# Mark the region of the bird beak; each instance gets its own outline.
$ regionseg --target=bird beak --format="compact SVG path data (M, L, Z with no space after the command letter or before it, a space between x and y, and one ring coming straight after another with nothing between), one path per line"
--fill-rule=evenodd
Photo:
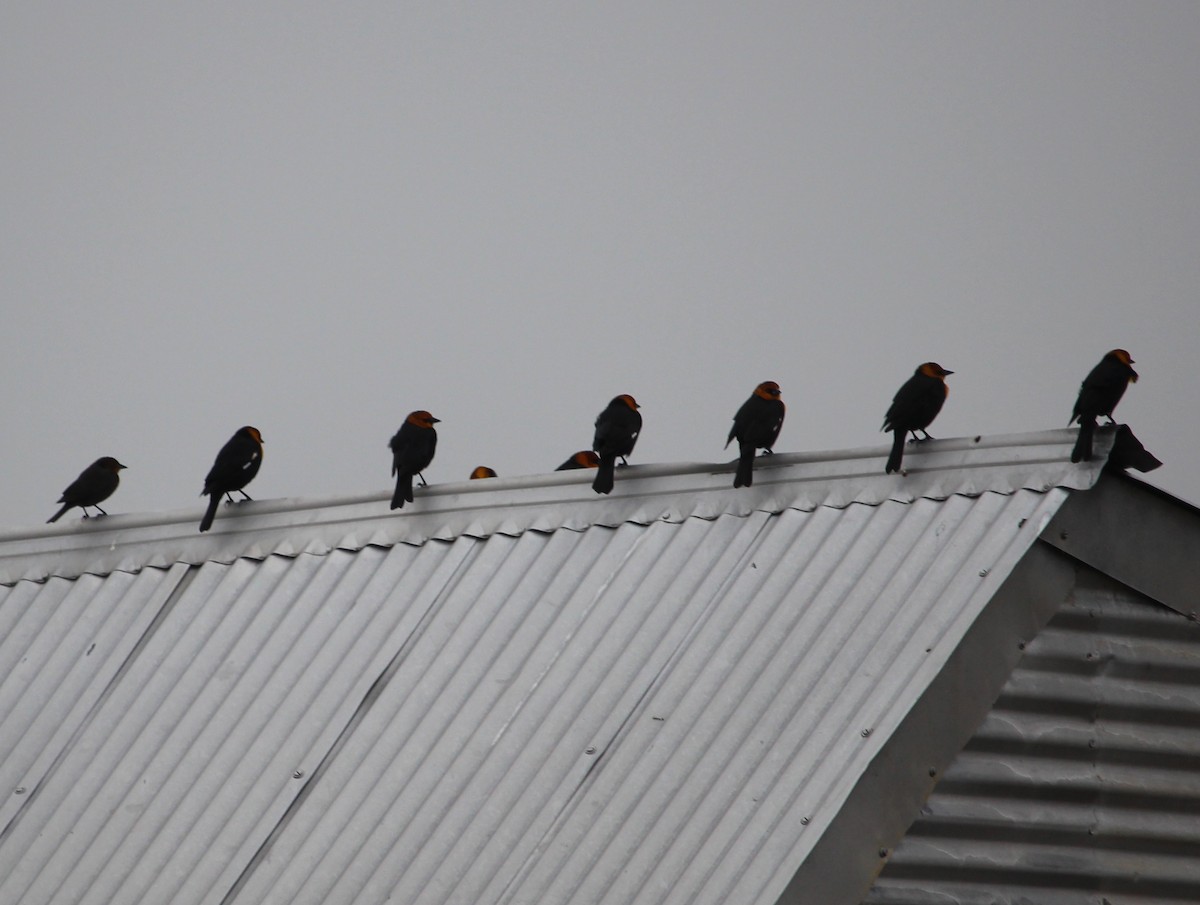
M943 369L943 375L947 376L951 375L955 373L954 371L950 370Z

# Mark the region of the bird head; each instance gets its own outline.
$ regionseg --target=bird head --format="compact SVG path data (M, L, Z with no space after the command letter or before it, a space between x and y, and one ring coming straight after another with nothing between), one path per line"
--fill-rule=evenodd
M1137 372L1131 367L1134 362L1129 352L1123 349L1115 349L1107 353L1108 357L1114 358L1122 364L1129 368L1131 373L1130 382L1137 382L1138 378Z
M773 381L766 381L759 384L755 390L754 395L767 400L776 399L780 398L781 392L779 385Z
M599 457L594 451L588 450L584 450L576 453L571 457L575 463L584 468L595 468L599 466Z
M422 428L432 428L435 423L440 423L440 419L432 416L430 412L423 410L419 410L411 413L406 417L406 422Z

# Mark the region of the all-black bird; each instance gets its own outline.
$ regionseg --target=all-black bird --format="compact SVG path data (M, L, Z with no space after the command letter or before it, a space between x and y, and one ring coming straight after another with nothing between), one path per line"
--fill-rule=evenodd
M599 458L595 452L591 450L582 450L575 453L554 470L558 471L597 468L600 462Z
M393 454L392 474L396 476L396 486L390 509L402 508L405 502L413 502L413 475L420 475L423 487L426 483L421 472L431 463L436 449L437 433L433 425L441 422L427 411L420 410L410 413L388 444Z
M1132 368L1133 360L1125 349L1115 349L1108 352L1084 379L1069 424L1078 421L1081 427L1071 456L1072 463L1091 460L1093 436L1098 417L1105 416L1113 423L1112 413L1130 383L1138 381L1138 373Z
M227 496L231 503L234 490L240 492L244 500L251 500L250 496L243 489L258 473L263 457L263 440L259 430L251 426L244 426L238 430L219 452L205 479L202 495L210 496L207 509L199 527L200 532L209 531L222 496Z
M763 449L766 454L771 454L785 417L785 405L780 397L781 389L775 381L767 381L760 384L736 413L725 447L736 438L739 444L739 459L733 486L737 488L753 486L753 462L757 449Z
M98 459L90 465L65 489L57 502L64 504L46 523L54 523L71 508L78 506L83 510L83 517L88 518L87 507L94 507L103 515L108 515L98 504L112 495L119 485L119 471L126 467L115 458L106 456Z
M912 433L914 439L931 439L925 430L941 410L948 393L948 387L945 381L946 376L954 373L933 362L925 362L918 367L912 377L901 386L886 414L881 430L894 432L893 446L886 465L886 474L902 471L903 450L907 434ZM916 437L918 432L924 434L923 438Z
M607 495L613 489L616 459L620 458L626 464L626 457L632 452L642 428L642 417L639 411L639 405L631 395L624 394L614 397L596 419L593 448L599 459L596 476L592 485L594 492Z

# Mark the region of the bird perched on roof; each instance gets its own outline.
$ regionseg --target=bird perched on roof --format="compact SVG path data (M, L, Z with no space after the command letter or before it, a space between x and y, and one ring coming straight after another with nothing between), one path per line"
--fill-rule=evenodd
M759 384L752 394L736 413L725 446L737 438L740 454L733 487L751 486L753 478L753 463L757 448L762 448L766 454L771 454L785 417L785 405L780 397L781 392L778 384L773 381L767 381Z
M437 445L437 432L433 425L441 421L424 410L418 410L409 414L388 444L393 454L392 474L396 476L396 488L390 505L391 509L403 508L404 502L413 502L413 475L419 475L423 487L426 483L421 471L432 462Z
M887 412L881 430L894 432L893 445L885 469L888 474L902 471L903 448L907 434L911 432L914 439L931 439L925 428L931 423L940 411L948 394L948 388L944 377L954 373L933 362L927 362L920 365L909 379L898 390ZM923 438L916 437L918 432L924 434Z
M46 523L54 523L72 507L79 506L83 511L83 517L88 518L87 507L95 507L101 515L108 515L98 504L112 495L119 485L119 471L126 467L113 457L106 456L98 459L81 472L77 479L65 489L57 502L64 504Z
M470 479L474 480L478 479L495 478L498 476L495 470L486 466L476 466L470 474Z
M599 458L595 452L591 450L582 450L575 453L554 470L558 471L597 468L600 462Z
M640 406L631 395L623 394L613 398L596 419L593 448L599 459L596 476L592 486L594 491L601 494L609 494L613 488L616 458L620 458L627 465L626 457L632 452L642 428L642 417L639 411Z
M201 495L209 495L208 507L199 527L200 532L208 531L214 519L220 500L224 494L233 503L232 492L239 491L245 501L251 499L243 489L258 473L263 457L263 440L259 430L251 426L244 426L237 431L218 453L213 465L206 477Z
M1071 456L1071 462L1088 461L1092 458L1092 440L1098 417L1105 416L1113 423L1112 413L1130 383L1138 381L1138 373L1132 368L1133 360L1125 349L1114 349L1105 354L1101 360L1089 373L1082 383L1069 424L1078 421L1081 427Z

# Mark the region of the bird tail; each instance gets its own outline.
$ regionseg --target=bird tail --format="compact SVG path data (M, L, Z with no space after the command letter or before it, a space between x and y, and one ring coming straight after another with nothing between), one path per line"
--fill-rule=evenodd
M753 478L753 464L755 453L755 447L743 444L740 448L740 455L733 486L736 488L752 486Z
M1090 461L1092 456L1093 435L1096 423L1094 418L1086 418L1080 417L1080 427L1076 442L1071 455L1071 462Z
M902 463L906 431L899 428L894 428L893 431L894 436L892 448L887 462L885 472L889 474L900 472Z
M412 502L414 498L413 493L413 477L411 473L401 470L397 476L396 488L389 508L394 509L403 508L405 502Z
M615 457L601 456L592 488L596 493L607 494L611 492L614 485Z
M47 521L47 524L55 522L65 514L74 504L66 503Z
M210 529L222 496L219 492L213 491L209 496L209 500L205 514L200 522L199 531L203 533Z

